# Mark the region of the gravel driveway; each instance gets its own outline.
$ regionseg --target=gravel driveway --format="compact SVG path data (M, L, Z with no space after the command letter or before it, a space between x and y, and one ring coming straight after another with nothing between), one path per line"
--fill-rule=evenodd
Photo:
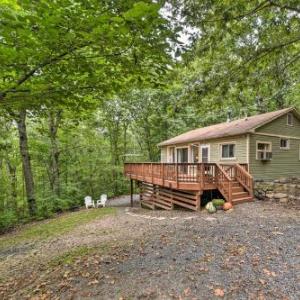
M210 215L204 211L198 213L179 210L173 211L151 211L139 208L119 208L117 215L94 221L68 235L36 245L34 249L14 257L10 256L0 262L0 266L4 264L7 270L4 282L0 286L3 299L22 299L34 296L38 299L218 299L300 299L299 272L300 261L299 210L288 209L278 205L258 201L237 206L230 212L220 212ZM49 263L58 255L83 245L91 247L91 253L78 255L72 262L53 265Z

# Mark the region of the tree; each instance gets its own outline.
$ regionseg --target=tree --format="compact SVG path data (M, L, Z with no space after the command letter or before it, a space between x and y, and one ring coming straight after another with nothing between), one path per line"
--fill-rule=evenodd
M198 29L198 37L191 52L186 54L184 61L187 67L187 73L183 69L184 77L183 86L187 87L185 97L205 107L206 111L227 106L236 108L236 111L246 107L249 113L256 110L261 112L271 109L281 108L287 105L299 105L299 78L300 36L299 7L297 1L275 1L265 0L250 1L241 0L237 1L174 1L173 8L176 14L180 12L187 24Z
M26 119L26 110L22 109L19 113L15 118L17 125L19 137L19 142L20 152L22 160L23 171L24 175L26 190L27 199L28 203L29 213L32 216L34 216L36 212L36 202L34 186L34 182L32 170L31 160L29 150L27 134Z
M84 108L96 107L97 103L107 95L112 95L131 85L159 84L160 78L166 71L166 65L171 62L167 38L171 39L175 36L170 29L170 25L159 12L161 5L150 1L100 1L96 0L80 1L71 0L34 2L27 0L18 2L11 0L0 5L0 56L3 63L0 67L0 107L9 112L17 120L20 140L20 149L23 160L23 168L30 213L35 214L35 195L33 175L30 159L27 133L25 120L27 111L37 112L44 107L51 107L50 112L62 106L76 110ZM56 142L57 126L57 117L50 116L49 126L52 145L50 180L53 190L59 195L58 153Z

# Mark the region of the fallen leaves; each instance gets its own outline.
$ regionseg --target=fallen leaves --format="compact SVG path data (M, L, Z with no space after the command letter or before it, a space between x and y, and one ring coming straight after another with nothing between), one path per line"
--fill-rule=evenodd
M269 270L264 268L263 271L266 275L270 276L275 277L277 276L275 272L269 271Z
M217 288L214 290L214 295L218 297L224 297L225 294L223 289Z

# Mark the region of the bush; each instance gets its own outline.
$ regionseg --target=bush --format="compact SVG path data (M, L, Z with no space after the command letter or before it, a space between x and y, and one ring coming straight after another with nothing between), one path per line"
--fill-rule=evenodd
M53 215L53 204L48 202L49 201L43 201L42 203L38 203L36 217L37 220L40 220L52 217Z
M214 206L217 207L219 206L223 206L225 202L223 199L213 199L212 201Z
M6 211L0 213L0 233L3 233L8 230L12 228L17 224L18 220L18 219L16 215L13 211Z

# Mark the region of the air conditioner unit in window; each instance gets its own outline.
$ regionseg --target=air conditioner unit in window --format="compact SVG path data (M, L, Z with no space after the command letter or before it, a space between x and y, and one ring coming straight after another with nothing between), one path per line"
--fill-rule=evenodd
M272 152L262 151L263 152L258 152L258 159L264 161L268 161L272 159Z

